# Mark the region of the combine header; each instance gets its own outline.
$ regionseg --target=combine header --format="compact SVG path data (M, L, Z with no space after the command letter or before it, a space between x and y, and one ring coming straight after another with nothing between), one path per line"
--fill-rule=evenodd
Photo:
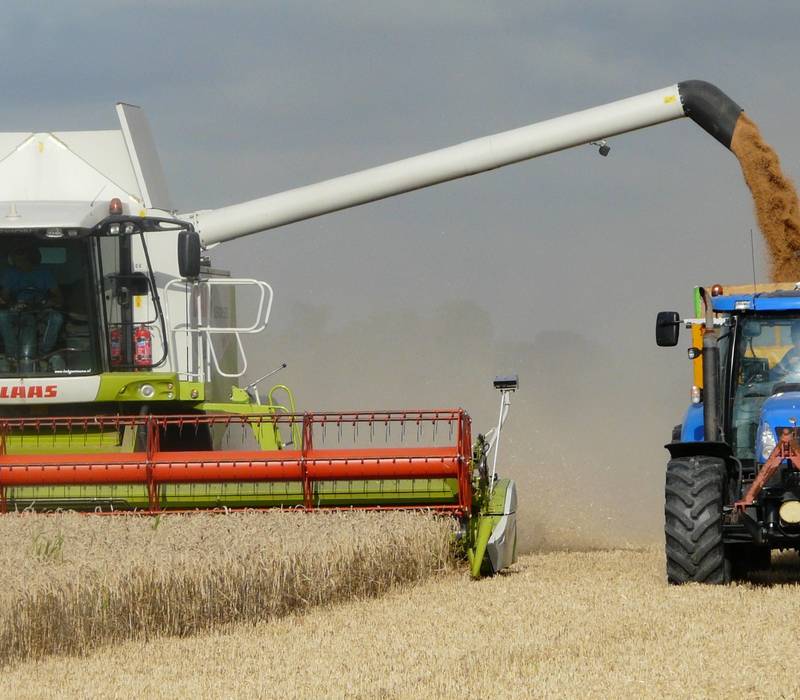
M138 107L118 104L119 131L0 133L0 505L1 511L70 509L100 513L284 507L299 508L426 508L456 517L473 576L499 571L516 560L516 489L513 482L496 476L498 443L517 378L496 379L501 396L498 425L473 440L469 416L460 409L337 413L297 413L292 392L282 383L263 394L257 387L278 369L241 389L236 382L249 370L243 337L264 332L272 310L273 290L265 281L236 278L212 266L208 253L218 243L582 144L599 144L602 156L608 153L607 137L689 115L724 144L731 102L712 85L693 81L271 196L219 209L178 214L172 205L146 119ZM235 300L249 294L252 317L237 319Z
M83 505L100 511L135 508L146 513L202 507L217 508L297 507L306 509L352 507L373 509L415 507L468 516L472 508L471 439L470 418L461 410L388 412L295 414L276 412L255 415L211 414L7 419L0 422L0 445L3 449L1 497L3 511L36 507L57 508ZM204 443L208 434L223 431L218 449L188 449L191 442ZM164 435L175 435L188 446L180 451L165 450L160 443ZM135 434L143 437L132 450L124 449L127 443L136 443Z

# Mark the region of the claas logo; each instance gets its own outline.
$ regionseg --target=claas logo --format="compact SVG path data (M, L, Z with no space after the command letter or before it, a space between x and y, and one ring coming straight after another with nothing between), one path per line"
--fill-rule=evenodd
M56 398L58 391L57 385L28 385L30 386L14 385L10 386L6 385L0 385L0 399L13 399Z

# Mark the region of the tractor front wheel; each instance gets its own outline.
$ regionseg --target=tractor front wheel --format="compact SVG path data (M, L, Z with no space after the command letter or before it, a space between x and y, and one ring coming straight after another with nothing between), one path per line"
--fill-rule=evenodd
M725 549L723 543L722 511L726 474L724 460L710 457L691 457L683 459L671 459L667 466L665 492L665 523L667 576L670 584L679 584L693 582L720 584L730 582L730 565L726 563Z

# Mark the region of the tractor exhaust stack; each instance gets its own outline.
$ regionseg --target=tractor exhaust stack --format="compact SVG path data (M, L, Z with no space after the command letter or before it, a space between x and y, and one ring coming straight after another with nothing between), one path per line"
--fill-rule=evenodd
M705 308L705 325L703 329L703 346L702 350L703 364L703 392L704 438L705 442L716 442L720 440L719 427L719 401L720 397L719 384L719 374L720 360L719 347L716 330L714 326L714 314L711 300L708 291L704 288L700 288L699 292Z

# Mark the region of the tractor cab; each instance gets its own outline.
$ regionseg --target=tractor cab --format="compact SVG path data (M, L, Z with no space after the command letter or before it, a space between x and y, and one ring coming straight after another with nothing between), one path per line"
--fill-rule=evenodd
M776 445L777 430L793 417L783 415L785 410L796 411L793 407L800 403L800 293L787 296L753 298L749 300L721 299L718 308L732 305L730 350L724 353L726 365L731 369L725 373L730 387L724 393L729 405L725 411L733 454L749 464L766 462ZM743 308L748 301L751 308Z

